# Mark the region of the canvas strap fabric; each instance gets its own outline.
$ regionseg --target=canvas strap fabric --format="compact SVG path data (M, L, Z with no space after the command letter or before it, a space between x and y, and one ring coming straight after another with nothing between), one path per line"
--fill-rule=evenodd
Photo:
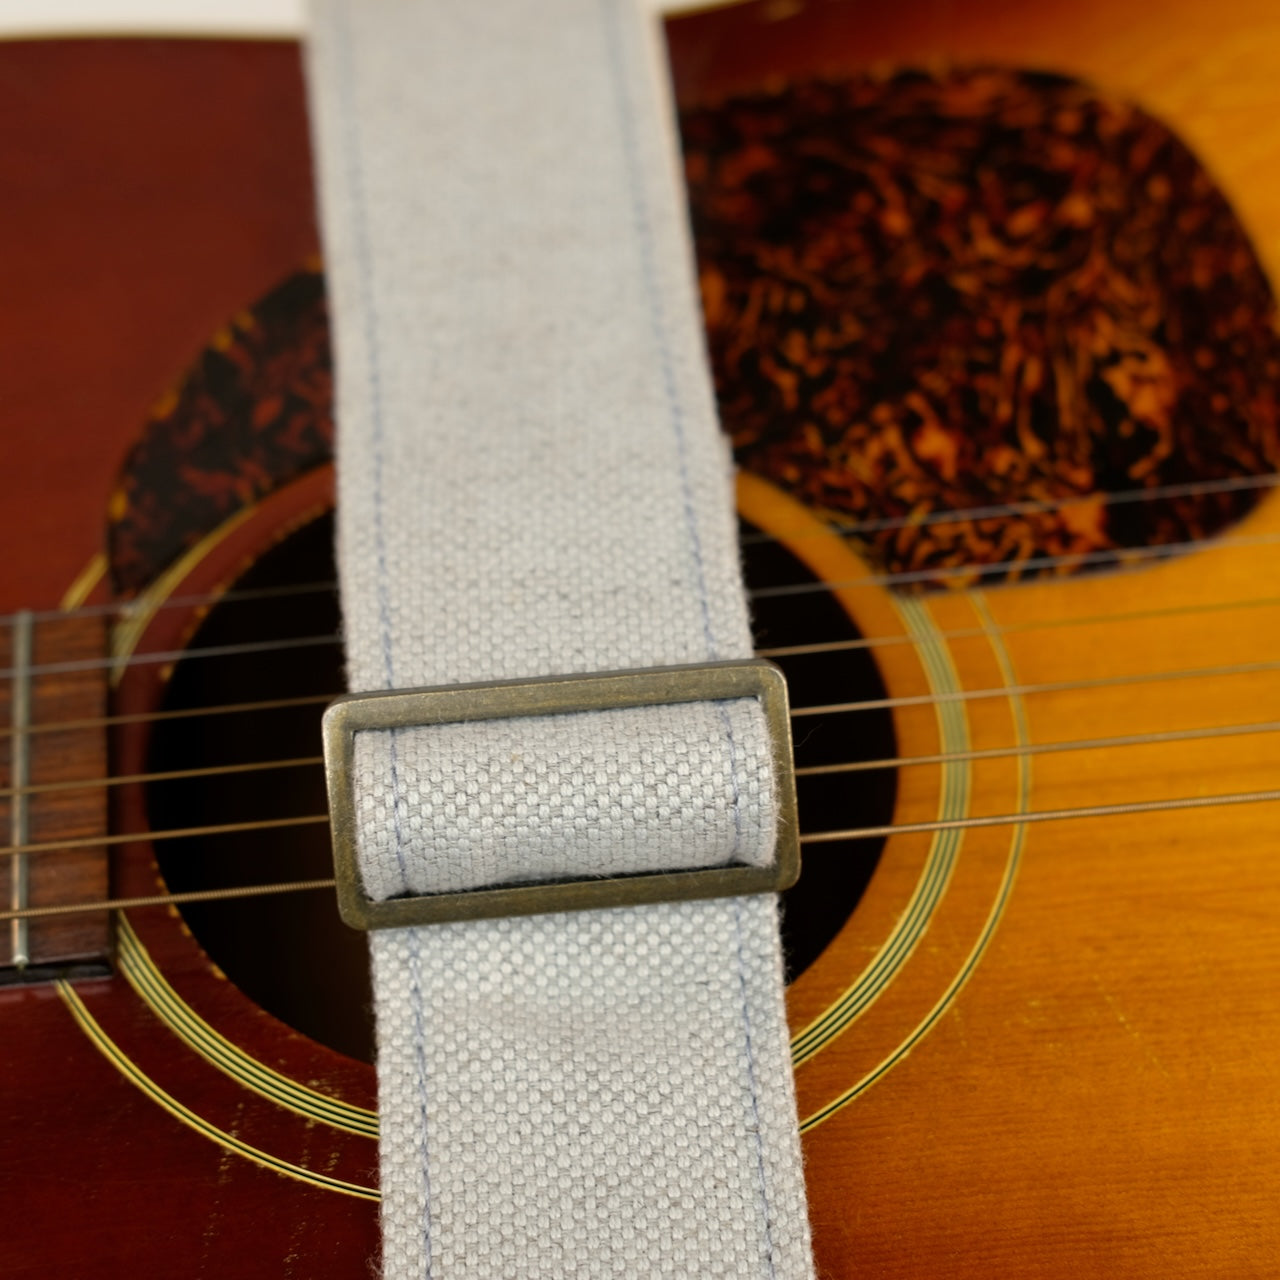
M656 24L629 0L322 1L314 10L309 70L337 376L340 572L351 689L374 690L722 660L750 655L725 446L716 428L678 173L676 139ZM389 930L370 935L377 1016L385 1275L396 1278L810 1277L812 1266L782 991L776 899L755 896ZM356 764L361 873L372 897L537 879L770 860L774 793L762 715L753 701L739 701L361 734Z

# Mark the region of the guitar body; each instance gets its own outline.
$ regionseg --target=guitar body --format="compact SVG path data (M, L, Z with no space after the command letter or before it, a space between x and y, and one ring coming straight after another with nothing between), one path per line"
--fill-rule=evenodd
M0 320L12 410L3 439L11 493L2 510L9 547L0 608L57 609L69 593L105 600L101 566L112 492L154 406L219 330L316 251L301 70L295 45L148 41L61 41L0 46L4 152L13 168L15 198L4 205L6 243L24 246ZM373 1070L292 1031L242 995L214 966L174 910L130 912L117 926L110 977L0 987L4 1048L2 1179L7 1201L0 1257L9 1276L366 1276L378 1257ZM325 483L296 510L266 511L238 544L221 539L180 577L206 591L240 573L306 506L329 502ZM162 889L149 846L113 849L111 886L115 894L153 894ZM196 609L162 613L140 644L182 644L195 626ZM146 734L119 732L110 744L116 772L146 753ZM155 705L155 684L126 682L108 694L117 709ZM139 795L111 795L115 830L136 830ZM315 1117L307 1089L341 1101L339 1112Z
M1280 537L1274 312L1267 283L1280 269L1280 188L1266 24L1177 5L1160 20L1178 33L1152 46L1146 20L1096 4L1010 16L994 4L876 6L854 21L840 4L701 13L670 22L714 365L743 468L739 498L761 645L788 668L795 707L803 831L925 827L807 846L804 895L788 904L789 1011L820 1276L1265 1276L1280 1256L1280 1103L1276 1085L1280 892L1275 803L1156 807L1274 789L1279 771L1280 603L1271 568ZM297 47L283 43L89 41L0 45L0 145L18 177L0 215L4 243L26 245L0 313L8 417L1 609L82 610L120 598L133 606L100 643L117 664L70 690L35 684L37 713L111 723L36 755L34 783L65 780L98 750L118 778L185 770L200 777L105 786L83 834L163 833L101 846L115 898L325 877L324 827L277 825L321 810L310 726L342 677L331 591L278 594L322 582L331 485L326 338ZM885 410L851 462L841 433L797 410L817 394L852 395L822 359L812 295L787 307L807 264L766 235L726 242L721 211L776 229L779 214L748 180L795 151L793 86L838 76L891 136L902 67L927 68L910 92L970 104L989 91L943 63L1014 68L998 93L1041 121L1066 111L1056 93L1140 106L1200 157L1202 207L1231 212L1236 329L1211 334L1247 389L1197 435L1160 430L1160 379L1148 395L1089 347L1130 418L1071 438L1011 423L973 448ZM117 913L107 953L67 978L0 985L4 1051L1 1256L7 1276L367 1276L378 1266L376 1116L359 937L340 931L326 892L139 908ZM54 792L33 810L33 840L69 837L68 810ZM1040 821L1034 814L1126 805L1134 812ZM191 720L191 707L290 704ZM1178 492L1156 504L1113 499L1142 486ZM163 832L233 823L245 830L169 840ZM36 666L63 644L36 622ZM1046 88L1023 73L1048 67L1074 80ZM1001 508L948 523L946 510ZM250 642L248 655L196 656ZM759 264L787 260L777 283Z

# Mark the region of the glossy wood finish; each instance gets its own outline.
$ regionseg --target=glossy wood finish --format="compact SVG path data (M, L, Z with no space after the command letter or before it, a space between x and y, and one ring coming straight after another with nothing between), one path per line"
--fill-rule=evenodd
M1276 805L894 836L854 919L789 993L819 1271L822 1276L1268 1276L1280 1254L1280 1095L1276 1087L1280 889ZM129 912L115 976L74 986L0 990L7 1064L0 1104L0 1167L8 1194L0 1257L9 1275L355 1276L368 1274L375 1252L371 1071L296 1034L254 1008L212 967L170 911ZM2 607L55 604L97 549L113 471L149 405L228 316L287 274L312 249L297 57L287 46L0 47L0 83L27 96L28 118L6 125L9 148L57 101L59 182L89 172L68 198L93 246L61 257L66 228L44 226L34 204L0 208L6 238L36 237L20 307L4 307L3 333L24 429L3 442L14 487L4 515L27 553L0 569ZM1279 603L1273 589L1280 509L1272 498L1216 546L1158 567L1016 587L914 598L869 584L858 556L766 482L746 479L741 509L830 582L874 649L890 696L951 698L895 710L899 753L914 756L1138 733L1207 729L1277 716L1280 680L1274 670L1159 680L1178 670L1275 661ZM947 51L1068 66L1145 100L1193 138L1246 215L1265 262L1280 261L1269 177L1248 181L1249 130L1224 127L1263 92L1244 18L1195 21L1184 61L1138 56L1136 9L1088 5L1055 23L1019 17L1021 6L958 6L884 6L853 27L847 6L764 4L744 14L769 31L770 62L715 31L714 13L672 24L678 79L684 93L751 87L770 67L847 66ZM908 766L899 773L897 821L1216 794L1277 785L1280 738L1259 735ZM194 561L176 581L200 590L229 580L259 545L324 502L322 492L294 490ZM117 859L117 889L145 893L158 887L146 844ZM117 144L144 99L165 144L124 155ZM156 620L142 644L181 642L199 619L182 611ZM192 117L218 175L179 164ZM1114 686L1017 694L1006 686L1115 678ZM154 704L158 686L144 679L119 694L140 710ZM64 375L66 334L84 351L81 383ZM94 157L109 147L114 181L99 182ZM1198 91L1173 74L1201 66ZM125 737L119 757L139 760L142 747ZM115 817L141 817L135 796Z
M91 586L117 470L148 414L214 332L315 252L302 82L296 45L276 42L88 41L0 45L0 143L12 181L0 214L12 272L0 316L0 362L8 415L3 444L7 496L0 513L8 553L0 570L0 608L55 608L76 582ZM115 976L84 983L0 989L5 1071L0 1097L0 1178L7 1192L0 1265L6 1275L303 1277L369 1274L377 1256L372 1070L310 1042L259 1012L211 966L173 912L135 911L118 930ZM145 842L116 850L114 890L151 894L161 888ZM237 571L254 550L240 543L231 563L209 560L207 586ZM299 508L258 531L266 541L316 502L299 492ZM333 1189L263 1162L288 1164L357 1189ZM179 639L196 624L190 610L175 616L175 631L141 641ZM121 794L113 828L136 831L128 799ZM156 697L155 684L129 694L139 709ZM340 1102L326 1109L308 1090ZM117 743L117 769L129 751Z
M0 310L0 382L5 395L4 452L7 499L0 507L0 543L6 550L0 609L53 608L103 544L103 525L117 471L151 409L171 388L214 332L317 250L300 62L293 42L83 40L0 42L0 151L6 162L4 300Z
M1280 1021L1273 978L1280 951L1280 872L1267 852L1277 838L1276 804L966 831L925 933L856 1019L826 1038L796 1072L818 1251L829 1276L996 1275L1267 1275L1280 1235L1265 1207L1280 1182L1274 1052ZM932 597L921 615L957 692L1119 677L1117 686L975 699L955 705L965 750L1267 722L1280 699L1276 670L1131 684L1128 677L1275 660L1280 601L1265 589L1280 527L1280 504L1273 499L1234 534L1241 542L1142 573ZM985 760L957 769L966 816L1272 789L1280 775L1280 742L1272 731L1247 736L1039 755ZM936 836L891 837L870 890L847 929L789 992L796 1041L852 986L876 987L869 976L901 937L940 850ZM935 764L903 769L895 821L930 820L946 809L946 777ZM878 657L891 697L940 691L915 645L883 648ZM906 757L946 750L949 728L929 704L897 711L898 746ZM848 607L870 635L903 634L900 606L868 586L845 593ZM815 532L810 553L851 580L865 576L865 568ZM753 499L796 527L804 519L774 492Z
M966 831L925 930L889 982L875 977L901 954L941 851L936 837L894 836L853 922L789 993L795 1045L809 1048L797 1071L816 1244L823 1276L1270 1276L1280 1255L1280 1231L1271 1208L1280 1189L1280 1093L1277 1084L1280 871L1270 853L1280 832L1277 804ZM1273 496L1215 547L1174 563L1080 580L935 595L913 605L869 585L842 594L864 634L913 638L875 651L891 696L1117 678L1114 687L989 697L894 712L902 756L1272 721L1280 696L1275 670L1145 682L1160 673L1280 660L1275 568L1280 506ZM1048 69L1079 77L1152 110L1198 150L1242 217L1274 284L1280 264L1280 186L1276 181L1275 66L1280 37L1267 5L915 3L764 2L682 18L670 25L677 86L688 103L766 88L782 76L963 62ZM967 815L1274 789L1280 776L1280 740L1263 734L1035 755L988 759L965 766L918 765L901 770L896 820L930 819L948 807L947 786L962 791ZM748 480L749 502L830 580L857 581L870 570L779 494ZM861 999L839 1035L817 1021L847 992Z

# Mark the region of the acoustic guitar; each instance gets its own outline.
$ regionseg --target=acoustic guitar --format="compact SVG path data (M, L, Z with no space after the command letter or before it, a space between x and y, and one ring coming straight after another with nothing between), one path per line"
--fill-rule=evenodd
M949 4L770 0L668 21L701 283L722 416L738 450L743 549L760 651L785 667L791 685L806 866L785 904L789 1015L820 1276L1273 1276L1280 1267L1280 996L1280 594L1273 566L1280 535L1280 347L1272 282L1280 268L1280 25L1266 4ZM64 40L0 44L3 437L0 589L7 906L3 923L0 1258L5 1276L368 1276L377 1266L376 1116L363 939L340 926L332 900L317 718L343 681L331 547L331 387L298 51L291 42Z

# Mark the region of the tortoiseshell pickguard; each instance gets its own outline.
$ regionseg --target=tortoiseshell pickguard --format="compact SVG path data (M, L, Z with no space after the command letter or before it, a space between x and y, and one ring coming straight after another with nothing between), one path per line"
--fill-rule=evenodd
M143 588L193 544L232 515L333 456L332 379L324 279L317 266L292 275L218 333L199 356L179 386L157 406L121 470L107 526L110 570L116 595L130 596Z
M1239 518L1259 497L1260 487L1150 497L1172 486L1272 474L1280 461L1280 352L1274 296L1244 230L1208 172L1169 130L1139 109L1060 76L982 68L797 83L682 114L686 161L702 291L721 410L739 460L847 528L872 562L920 587L966 580L933 569L993 565L984 581L1075 571L1124 548L1195 542ZM110 562L117 591L131 595L233 512L332 456L331 377L323 276L313 267L297 273L221 332L150 421L124 468L110 521ZM1021 505L1023 509L948 520L946 512Z
M1008 564L985 581L1079 568L1035 560L1199 540L1246 512L1260 488L1155 500L1151 490L1274 472L1280 459L1280 353L1274 296L1244 230L1204 166L1168 129L1144 112L1065 77L983 67L798 83L684 114L686 161L705 310L722 414L741 462L847 526L877 565L930 586L930 568ZM1041 503L1045 509L939 522L947 511ZM1138 490L1141 500L1105 503L1092 498Z

